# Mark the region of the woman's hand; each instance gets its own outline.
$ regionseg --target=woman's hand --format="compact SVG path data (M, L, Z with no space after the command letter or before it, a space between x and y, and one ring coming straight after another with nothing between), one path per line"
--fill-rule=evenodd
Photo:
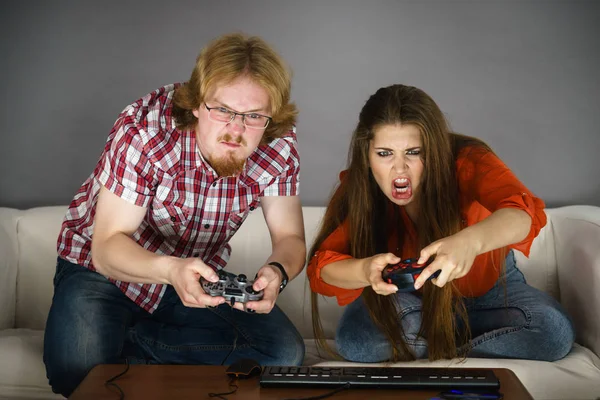
M428 278L438 270L442 270L439 276L431 281L438 287L442 287L447 283L455 279L465 276L470 270L473 264L475 258L480 252L480 245L477 240L473 240L470 236L461 231L461 232L434 242L422 249L418 261L419 264L424 264L430 257L435 256L435 260L428 266L423 271L415 282L415 289L421 288Z
M366 277L371 286L376 293L384 296L398 292L397 286L393 284L389 284L383 281L382 276L382 270L389 264L397 264L401 259L392 253L383 253L367 258L363 259L364 263L363 268Z

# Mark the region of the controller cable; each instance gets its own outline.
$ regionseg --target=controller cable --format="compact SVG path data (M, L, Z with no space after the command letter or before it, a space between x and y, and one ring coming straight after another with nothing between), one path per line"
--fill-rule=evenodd
M233 376L229 379L228 386L232 390L228 392L216 393L208 393L209 398L216 397L223 400L228 400L223 396L234 394L238 390L238 386L236 385L237 377ZM233 326L234 328L235 336L232 347L220 364L222 366L228 358L236 348L238 337L238 332L233 316L233 306L235 303L235 299L231 298L230 308Z
M125 393L121 388L115 381L127 373L130 367L129 360L125 357L125 362L126 366L124 370L113 376L105 381L105 387L110 388L115 388L119 393L119 400L125 399ZM218 397L225 400L227 399L221 395L226 395L235 393L239 387L235 383L236 379L235 377L230 380L229 385L230 388L236 388L231 391L226 393L209 393L208 395L211 397ZM227 359L236 348L238 337L238 332L234 325L235 337L233 343L233 345L231 349L222 361L220 365L224 365L224 364ZM232 299L231 309L231 313L233 313L233 305L236 300Z
M229 400L224 396L229 395L236 393L239 387L236 385L237 379L238 378L234 376L232 377L231 377L228 383L230 389L232 389L232 390L228 392L216 393L208 393L208 396L212 398L215 397L224 400Z
M126 373L128 372L130 366L129 362L127 358L125 358L126 367L123 371L105 381L105 387L109 388L113 387L117 389L119 393L119 399L122 400L125 398L125 394L118 384L114 383L114 381L115 381Z
M344 385L324 394L315 396L298 398L294 398L282 399L285 400L318 400L323 399L350 388L350 383L343 384ZM230 395L236 393L239 388L236 383L237 383L237 376L232 376L228 383L230 390L229 392L215 393L207 393L210 398L216 397L223 400L229 400L224 396ZM234 320L232 317L232 321L234 328L235 336L232 348L221 362L221 365L223 365L227 359L236 348L236 344L238 339L238 332L237 327L235 324ZM235 299L231 297L230 304L231 308L230 309L233 318L233 307L235 303Z
M229 351L220 364L220 365L224 365L224 364L227 359L232 353L236 348L238 337L238 330L233 318L233 306L235 302L235 298L231 298L231 306L230 311L235 334L235 336L231 350Z
M119 399L122 400L126 397L123 391L115 381L127 373L130 366L128 359L125 359L126 366L124 370L116 375L106 380L105 385L107 388L112 387L116 388L119 393ZM350 388L350 384L347 383L329 392L316 396L296 398L288 398L282 400L320 400L334 395ZM208 393L209 397L213 398L215 397L224 400L228 400L226 396L236 393L239 388L237 384L237 377L234 376L229 379L228 385L230 390L229 392L215 393ZM235 335L232 347L222 361L220 365L224 365L225 362L235 349L236 349L238 337L238 330L232 317ZM235 302L235 299L231 299L231 307L230 309L233 317L233 306Z

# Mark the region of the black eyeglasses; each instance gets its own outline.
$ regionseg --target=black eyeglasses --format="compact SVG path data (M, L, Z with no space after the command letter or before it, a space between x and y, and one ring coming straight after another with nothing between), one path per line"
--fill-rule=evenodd
M247 128L258 129L265 129L268 125L272 118L267 116L256 113L241 113L233 111L221 106L215 107L209 107L205 102L204 105L208 112L209 119L216 122L229 123L233 121L238 114L242 117L242 122Z

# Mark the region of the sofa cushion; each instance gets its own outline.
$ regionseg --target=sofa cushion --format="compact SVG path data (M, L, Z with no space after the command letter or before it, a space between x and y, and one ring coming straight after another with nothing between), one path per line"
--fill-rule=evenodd
M445 367L490 368L498 367L511 369L520 379L535 399L556 400L594 400L600 392L600 359L588 349L575 344L572 351L563 359L553 363L547 362L520 360L492 359L443 360L431 363L426 360L393 364L402 367ZM0 332L0 397L13 398L48 399L63 398L52 393L48 385L42 360L43 332L29 329L13 329ZM305 365L338 366L355 366L360 364L346 362L324 361L317 351L314 340L307 339L306 344L306 354ZM383 366L389 364L369 364L369 366Z
M16 230L19 215L23 212L14 209L4 208L0 208L0 310L0 329L14 328L15 319L16 295L16 283L18 271L18 244Z
M600 359L588 349L576 344L570 353L561 360L553 362L507 359L489 359L469 358L465 360L456 359L431 362L427 360L421 360L391 364L377 363L363 365L374 366L420 367L487 368L506 368L512 370L519 378L534 399L547 400L590 400L597 399L600 394ZM357 366L362 364L348 362L330 361L316 363L320 366ZM314 341L307 341L307 353L313 361L318 358ZM333 345L333 340L329 343Z
M57 252L56 244L61 224L67 207L57 206L49 207L34 208L26 211L19 220L18 227L18 236L20 257L19 262L19 272L17 285L16 328L44 329L53 293L53 277L55 272Z
M560 300L555 249L555 244L553 222L552 218L548 216L547 224L541 229L538 235L534 240L531 247L529 257L525 257L520 251L514 251L517 266L523 273L528 284L542 291L546 292L558 300ZM546 210L547 215L549 210Z
M560 286L560 301L572 318L576 328L576 341L600 355L600 326L598 322L600 315L600 247L600 215L598 208L589 206L570 206L550 210L553 220L554 235L561 238L556 247L556 253L557 263L562 266L558 270ZM600 397L600 391L596 394Z
M43 331L26 329L9 329L0 331L0 383L0 395L9 398L63 398L51 392L45 372L45 367L42 360L43 344Z

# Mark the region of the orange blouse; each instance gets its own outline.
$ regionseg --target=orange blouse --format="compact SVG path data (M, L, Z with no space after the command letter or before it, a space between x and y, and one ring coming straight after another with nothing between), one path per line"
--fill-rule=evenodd
M483 148L467 146L460 151L456 161L457 175L463 227L478 223L495 211L502 208L516 208L524 210L531 216L532 222L529 234L520 242L508 246L509 249L516 249L528 256L532 242L546 222L545 205L543 201L535 196L520 182L509 168L493 153ZM363 288L355 289L346 289L337 287L324 282L321 277L321 269L331 263L352 258L349 254L348 222L346 221L325 239L307 266L307 272L312 291L327 296L335 296L340 306L349 304L361 295ZM453 281L464 297L477 297L486 293L498 279L506 248L501 248L477 256L468 274ZM406 233L402 250L398 252L394 246L397 238L391 237L388 243L388 251L394 253L403 259L418 257L417 235L414 225L402 207L401 213ZM346 175L344 170L339 176ZM341 180L341 185L345 184L345 180Z

